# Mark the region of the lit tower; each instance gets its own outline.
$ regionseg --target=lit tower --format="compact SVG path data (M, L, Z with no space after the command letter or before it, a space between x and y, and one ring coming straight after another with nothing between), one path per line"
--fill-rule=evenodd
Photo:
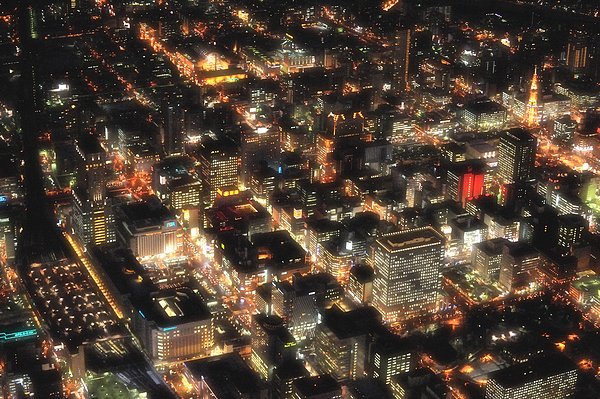
M532 127L537 126L539 120L538 115L538 84L537 67L536 65L534 72L531 83L530 93L524 120L524 122L528 127Z

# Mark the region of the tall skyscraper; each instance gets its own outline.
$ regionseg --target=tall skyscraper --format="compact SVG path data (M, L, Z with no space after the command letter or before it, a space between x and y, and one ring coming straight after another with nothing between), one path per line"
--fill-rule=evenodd
M221 139L203 142L199 150L200 174L202 182L202 186L205 196L205 200L210 207L217 196L217 190L220 188L238 185L240 157L237 146L230 139Z
M240 139L241 153L241 173L245 184L249 185L251 179L255 171L259 166L261 162L265 162L271 165L275 164L278 159L281 152L281 132L278 126L270 127L272 128L262 127L252 128L248 126L242 130Z
M444 255L444 237L432 227L426 227L417 229L398 232L385 235L375 241L374 256L375 279L373 285L373 306L382 313L384 320L391 322L407 319L434 310L438 299L438 293L441 288L441 271Z
M525 130L518 128L514 128L503 133L500 139L498 147L498 174L503 183L507 184L526 181L531 177L531 172L534 165L536 152L536 141L535 137Z
M284 320L278 316L259 313L252 316L251 332L252 336L251 343L252 347L251 362L251 366L259 373L262 378L266 380L271 378L274 368L286 360L291 360L295 359L297 349L296 342L284 324Z
M484 185L485 163L478 161L472 162L464 162L450 166L448 170L446 182L447 186L446 190L448 198L461 203L463 207L466 206L467 201L471 199L480 197L484 191Z
M184 153L184 123L185 113L182 107L174 100L166 103L163 107L163 148L166 155L179 155Z
M588 36L585 32L579 31L574 31L570 34L567 45L566 62L568 68L575 76L585 72L588 62Z
M101 244L115 241L114 218L112 211L106 200L106 186L108 178L108 158L106 150L101 144L98 138L89 134L84 134L78 141L76 146L77 152L80 156L81 167L78 169L77 184L73 192L74 196L74 204L71 219L72 228L80 239L87 244Z
M402 28L397 31L394 38L393 59L393 78L392 87L395 92L403 92L408 89L409 79L410 48L411 46L411 30L407 28Z

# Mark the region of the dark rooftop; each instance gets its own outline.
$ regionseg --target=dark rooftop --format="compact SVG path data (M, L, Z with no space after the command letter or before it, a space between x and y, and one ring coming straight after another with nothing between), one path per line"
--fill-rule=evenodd
M301 378L294 381L293 384L298 392L305 397L309 397L313 395L325 395L323 394L341 395L341 386L333 377L327 374L317 376Z
M250 398L259 398L261 391L265 390L264 384L254 372L249 367L237 353L231 353L224 355L186 362L186 366L196 380L202 380L208 385L215 395L215 397L224 398L235 398L239 397Z
M350 274L356 278L360 282L369 282L373 281L374 277L374 269L370 266L366 264L358 264L350 269Z
M381 321L381 316L376 309L369 307L360 308L344 312L339 306L335 305L330 309L322 311L322 323L340 339L359 336L367 333L378 328Z
M490 377L504 387L515 387L531 381L555 375L577 370L577 366L568 358L562 354L554 353L535 358L524 363L519 363L502 370L499 370Z
M78 140L77 139L77 144L78 148L82 151L84 155L94 154L101 153L106 151L102 146L98 138L91 134L82 134Z

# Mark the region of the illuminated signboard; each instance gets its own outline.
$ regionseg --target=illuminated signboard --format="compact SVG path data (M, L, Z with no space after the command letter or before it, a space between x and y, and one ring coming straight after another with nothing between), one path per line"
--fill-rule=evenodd
M0 332L0 341L10 341L33 336L37 335L37 330L35 329L27 329L29 330L24 330L20 331L7 333L5 332Z
M165 222L165 227L168 228L172 228L176 227L176 221L167 221L169 222Z

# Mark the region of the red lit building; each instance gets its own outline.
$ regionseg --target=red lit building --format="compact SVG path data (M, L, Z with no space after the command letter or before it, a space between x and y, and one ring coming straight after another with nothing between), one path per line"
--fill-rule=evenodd
M484 192L484 183L485 165L479 162L464 162L459 164L453 165L448 168L446 183L446 194L447 198L461 203L464 208L467 201L471 199L480 197Z

